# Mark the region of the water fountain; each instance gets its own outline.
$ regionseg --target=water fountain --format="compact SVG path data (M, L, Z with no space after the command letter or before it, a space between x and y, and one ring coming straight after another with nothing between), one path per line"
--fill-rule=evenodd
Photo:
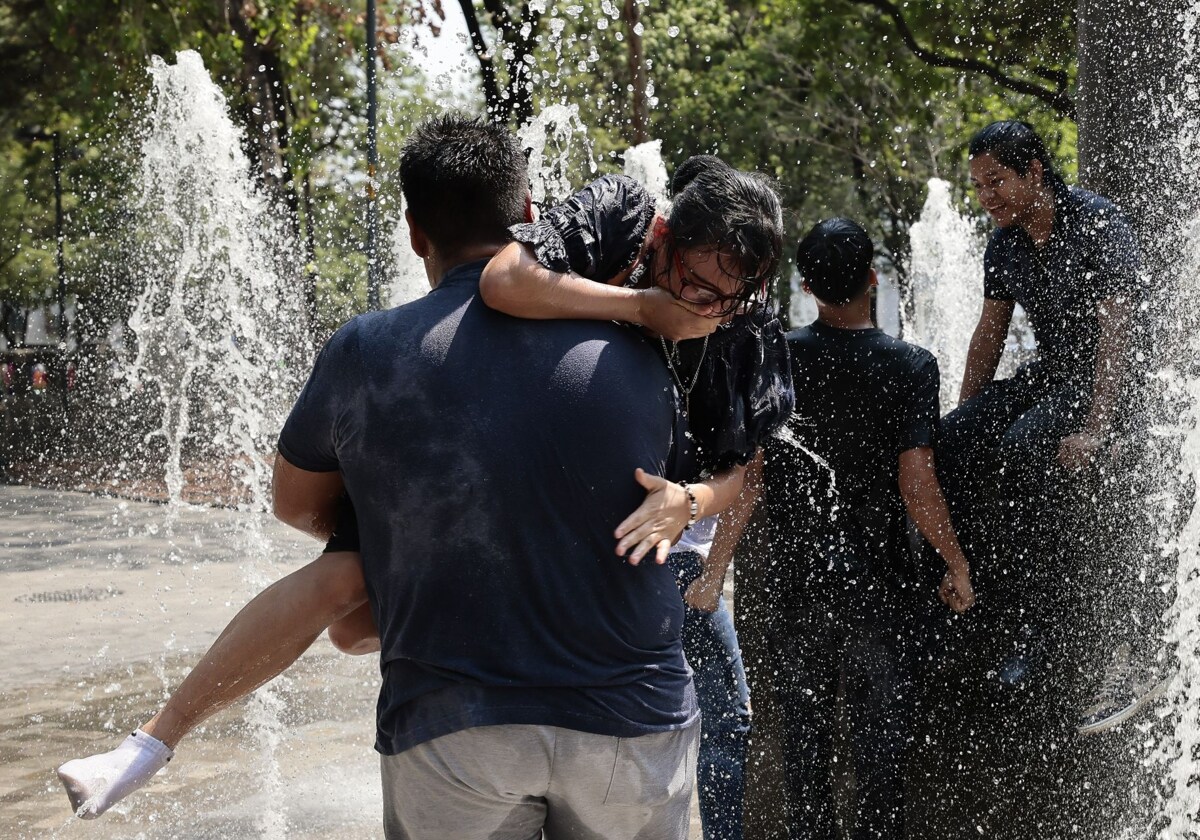
M1147 768L1162 781L1156 821L1157 840L1193 839L1200 836L1200 367L1200 342L1195 303L1200 294L1200 219L1194 206L1183 206L1174 222L1179 225L1184 252L1166 314L1176 322L1159 330L1160 340L1172 346L1158 376L1165 386L1167 409L1155 434L1175 442L1165 450L1164 462L1148 464L1146 468L1158 470L1163 479L1163 491L1146 503L1159 540L1154 552L1176 566L1169 582L1174 588L1174 600L1165 616L1164 651L1159 657L1167 671L1175 670L1160 714L1166 724ZM1182 184L1193 185L1200 166L1200 81L1194 71L1200 52L1200 3L1192 2L1180 19L1183 47L1178 67L1182 95L1168 99L1164 107L1183 109L1182 128L1176 140L1183 171L1176 174Z
M959 213L953 202L950 183L941 179L932 179L928 186L928 195L919 220L910 230L912 252L909 274L910 281L904 329L906 339L931 351L938 358L941 374L941 399L944 409L956 405L970 337L979 316L983 300L983 251L981 238L971 221Z
M132 399L144 407L153 404L161 418L153 435L162 448L176 531L175 563L183 569L198 556L183 530L189 510L180 502L187 453L228 454L235 484L246 491L228 502L240 510L229 522L251 562L228 599L238 604L268 581L269 564L282 549L266 529L267 467L263 459L308 366L310 350L299 327L304 322L287 287L295 276L295 247L285 229L271 222L269 200L250 180L238 132L198 56L184 52L174 66L156 60L152 68L155 97L145 141L139 211L156 233L138 270L147 280L130 326L137 339L126 375ZM1177 461L1160 465L1173 502L1160 511L1161 551L1178 562L1166 639L1179 663L1163 713L1167 730L1148 772L1163 777L1160 840L1181 840L1196 836L1200 697L1200 476L1200 380L1188 363L1200 350L1194 339L1159 376L1179 411L1156 431L1178 442ZM976 228L954 207L949 183L934 180L920 221L913 229L912 285L905 336L940 356L945 408L956 402L966 348L982 299L982 248ZM595 168L577 110L565 105L549 107L519 134L529 150L536 200L546 202L571 192L574 161L584 157ZM276 759L287 740L283 719L309 717L310 710L293 706L296 688L285 683L259 693L247 716L261 766L252 778L268 803L284 799L287 782ZM402 212L394 216L392 305L409 301L425 291L424 271L408 250ZM168 836L194 815L152 802L150 793L131 810L131 830L148 837ZM667 181L659 147L650 142L625 153L625 168L661 198ZM256 837L297 836L304 833L283 806L261 808L251 822ZM317 670L307 691L328 703L341 702L332 670ZM1177 296L1194 302L1200 265L1200 245L1192 250ZM1029 341L1019 326L1010 347L1019 352ZM69 836L77 827L67 822L52 830L52 836ZM366 707L354 725L369 729L371 711ZM371 697L371 675L366 675L358 693ZM1200 100L1193 81L1185 102ZM1188 32L1195 35L1197 11L1192 10ZM159 665L163 687L168 683L167 669ZM1182 138L1191 151L1196 138Z

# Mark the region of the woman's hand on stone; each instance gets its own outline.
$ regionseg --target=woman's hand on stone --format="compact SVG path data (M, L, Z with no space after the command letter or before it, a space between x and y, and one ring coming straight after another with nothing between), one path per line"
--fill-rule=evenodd
M661 564L665 562L671 546L678 539L689 520L690 512L690 500L682 487L661 477L652 475L639 468L635 472L635 479L647 492L646 498L633 513L620 524L614 533L618 541L616 552L619 556L627 556L632 565L637 565L652 548L655 553L655 562Z
M663 338L674 341L705 337L713 333L720 323L720 319L712 315L713 304L698 304L679 299L666 290L658 287L639 290L638 307L638 323Z

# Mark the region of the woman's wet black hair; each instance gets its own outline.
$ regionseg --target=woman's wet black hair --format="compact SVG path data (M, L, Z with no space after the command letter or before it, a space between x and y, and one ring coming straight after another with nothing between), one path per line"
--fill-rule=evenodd
M846 218L834 218L818 222L798 245L796 257L797 269L814 296L825 303L837 306L845 305L862 293L868 287L875 246L866 231L858 223Z
M783 243L782 209L778 195L770 179L758 173L741 172L712 155L699 155L690 158L677 169L672 180L672 206L667 220L674 245L680 248L711 248L717 253L727 274L742 281L747 301L754 299L777 271Z
M1059 174L1043 141L1029 123L1016 120L1005 120L991 123L973 136L969 144L968 151L970 159L987 153L999 164L1014 171L1023 176L1027 174L1033 160L1040 161L1047 182L1058 192L1066 189L1065 183Z

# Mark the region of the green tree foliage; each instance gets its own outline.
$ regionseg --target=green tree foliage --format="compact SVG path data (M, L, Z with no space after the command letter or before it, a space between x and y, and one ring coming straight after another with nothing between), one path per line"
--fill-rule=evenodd
M137 117L149 91L148 61L153 54L172 60L177 50L194 49L201 53L211 74L224 87L232 111L246 129L247 149L259 178L286 208L310 274L305 284L311 298L323 285L313 271L354 261L328 252L359 243L346 233L353 227L352 198L338 195L341 177L358 166L364 130L362 97L363 2L348 4L313 0L166 0L55 0L0 0L0 166L4 212L0 224L0 300L29 305L45 298L54 285L52 172L48 143L26 144L16 138L20 127L36 125L61 133L64 145L82 150L82 159L68 162L63 169L66 251L72 295L129 295L103 278L104 251L120 246L121 204L130 186L130 166L137 147ZM380 18L379 37L382 44L395 43L414 9L406 4ZM396 54L384 51L385 70Z
M969 2L885 3L861 0L745 2L733 0L654 0L642 7L640 18L650 81L650 135L662 139L669 168L690 154L713 151L738 166L766 171L779 179L794 235L829 214L850 215L861 219L884 247L903 283L909 225L918 217L929 178L937 176L965 187L965 144L973 132L995 118L1018 117L1033 120L1064 157L1073 157L1074 135L1068 92L1074 73L1074 4L1056 0L1020 0L991 7ZM579 103L585 123L596 126L600 155L607 160L629 144L633 92L624 41L637 34L623 27L613 3L601 0L578 7L574 14L550 12L552 33L560 19L561 39L542 46L538 55L545 73L561 69L563 84L540 99Z

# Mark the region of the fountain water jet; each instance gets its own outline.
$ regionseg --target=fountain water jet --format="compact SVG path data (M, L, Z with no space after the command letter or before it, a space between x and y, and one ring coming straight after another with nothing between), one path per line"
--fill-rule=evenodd
M272 550L262 526L269 507L269 453L307 367L310 351L304 331L307 325L298 288L298 248L270 200L252 180L240 129L233 124L221 90L212 82L197 52L180 52L173 67L155 56L150 69L154 90L146 119L136 216L145 241L138 268L145 282L128 325L136 337L136 350L124 376L143 401L143 410L159 409L162 422L150 436L165 443L164 472L172 511L182 504L184 457L200 455L229 462L235 482L233 502L245 513L238 520L246 562L244 575L248 594L263 588L272 578L263 567ZM271 803L281 802L284 784L274 757L281 734L279 686L266 686L254 695L249 716L262 760L260 779ZM274 805L258 812L259 836L278 839L287 836L287 817Z

